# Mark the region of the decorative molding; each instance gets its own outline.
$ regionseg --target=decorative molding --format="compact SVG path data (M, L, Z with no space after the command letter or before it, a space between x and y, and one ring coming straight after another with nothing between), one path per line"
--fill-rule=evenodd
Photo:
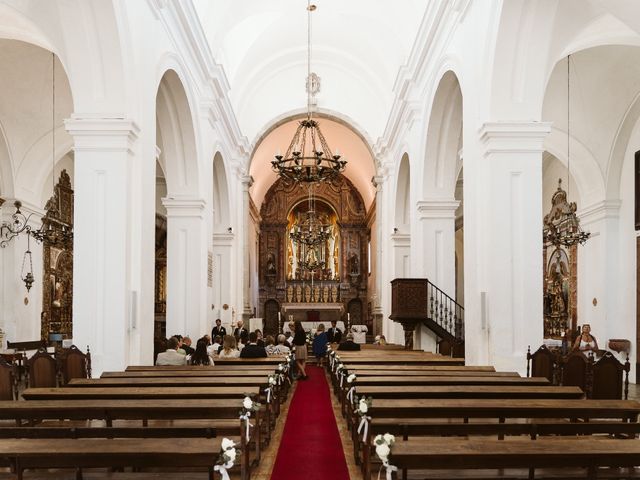
M66 130L74 138L74 151L125 151L132 153L132 146L138 137L139 129L135 122L129 119L114 117L99 117L82 114L72 114L71 118L64 120Z
M615 219L619 218L621 202L621 200L604 200L587 206L581 209L577 214L581 222L583 227L607 219Z
M411 235L407 233L395 233L391 235L392 247L395 248L405 247L409 247L411 243Z
M204 199L189 197L182 198L166 197L161 199L163 205L167 211L167 218L174 218L178 217L183 218L204 218L204 213L206 205L206 201Z
M428 64L440 58L440 51L445 46L453 35L457 26L464 17L472 0L457 0L452 2L429 2L418 31L406 64L400 67L393 86L395 95L388 119L383 134L377 141L374 148L375 153L383 153L387 151L398 137L398 133L404 125L415 121L416 109L421 110L423 106L419 100L423 97L417 90L417 80L428 70Z
M502 154L507 153L542 153L544 150L543 142L551 130L551 122L487 122L479 129L479 137L486 146L485 157L491 154L498 153Z
M455 213L460 204L460 201L453 199L425 199L427 200L418 201L416 204L420 220L429 219L446 219L455 220Z
M235 238L235 234L233 233L221 232L223 233L212 233L212 243L214 247L227 246L232 248Z

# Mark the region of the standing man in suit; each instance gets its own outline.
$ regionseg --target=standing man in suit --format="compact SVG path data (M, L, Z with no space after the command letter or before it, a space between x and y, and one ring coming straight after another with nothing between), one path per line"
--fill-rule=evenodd
M331 328L328 329L327 334L328 342L331 343L340 343L342 337L342 333L340 329L338 328L337 327L337 321L333 320L331 322Z
M246 328L244 328L243 324L243 320L238 320L237 322L237 326L234 330L233 336L237 338L238 338L242 337L243 333L244 330L246 336L247 334L248 336L248 332Z
M216 325L214 326L212 330L211 337L214 340L216 336L220 336L220 338L224 338L225 335L227 335L226 328L222 326L221 325L221 321L219 318L215 320Z

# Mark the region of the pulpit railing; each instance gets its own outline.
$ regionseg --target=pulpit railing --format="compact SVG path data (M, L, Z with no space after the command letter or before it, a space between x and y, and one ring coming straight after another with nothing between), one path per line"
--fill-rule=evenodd
M452 298L427 279L427 288L428 316L425 324L440 337L458 342L463 342L465 337L464 330L464 307L458 303Z

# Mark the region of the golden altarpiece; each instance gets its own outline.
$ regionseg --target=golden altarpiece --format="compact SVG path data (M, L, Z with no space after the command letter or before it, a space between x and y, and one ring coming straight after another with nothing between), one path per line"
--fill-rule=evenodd
M567 246L556 244L546 241L543 245L543 256L544 274L543 278L544 306L544 338L560 340L565 336L570 340L577 328L577 245ZM561 180L552 198L552 206L550 211L544 218L544 225L553 224L560 221L568 213L575 213L577 207L575 202L568 203L566 193L561 187Z
M364 203L360 194L346 177L341 175L333 181L321 183L315 187L315 214L319 223L324 225L329 234L326 240L311 247L298 244L291 239L289 233L295 230L302 221L308 211L308 190L296 184L290 185L280 179L276 181L267 193L260 212L259 265L259 303L266 333L274 334L280 330L284 322L293 319L303 321L322 321L341 320L352 325L371 323L365 306L367 299L368 233ZM318 263L322 267L309 271L301 266L306 263Z
M73 271L73 243L54 244L44 241L43 246L43 298L41 318L41 339L48 342L50 334L62 334L62 338L67 339L72 338ZM71 229L73 224L74 193L68 173L63 169L56 185L52 196L48 201L45 207L46 213L42 220L42 228L56 230Z

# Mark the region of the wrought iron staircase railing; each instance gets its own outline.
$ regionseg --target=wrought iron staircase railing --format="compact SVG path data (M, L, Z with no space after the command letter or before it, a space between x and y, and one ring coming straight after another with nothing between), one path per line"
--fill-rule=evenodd
M427 290L428 316L424 324L434 332L441 339L448 340L453 344L459 344L464 342L464 307L458 303L452 298L427 279Z

